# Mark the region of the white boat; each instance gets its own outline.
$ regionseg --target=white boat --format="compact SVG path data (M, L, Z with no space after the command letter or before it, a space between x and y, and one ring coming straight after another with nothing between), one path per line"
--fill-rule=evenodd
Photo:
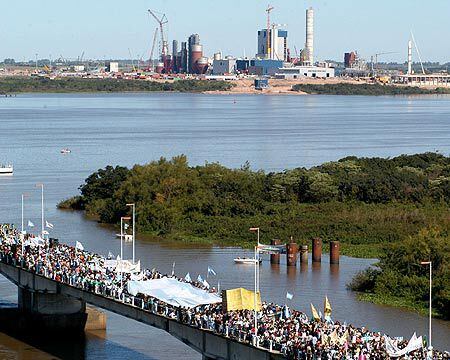
M237 257L239 258L235 258L234 261L237 264L250 264L254 265L255 263L259 262L260 265L262 261L261 259L258 260L254 258L243 258Z
M6 165L0 164L0 175L3 174L13 174L13 166L12 164L8 164Z
M129 242L131 242L133 240L133 236L130 234L123 234L123 237L124 241ZM120 233L116 233L116 237L120 238L121 236L121 234Z
M71 150L68 148L64 148L59 151L63 154L67 154L71 153Z

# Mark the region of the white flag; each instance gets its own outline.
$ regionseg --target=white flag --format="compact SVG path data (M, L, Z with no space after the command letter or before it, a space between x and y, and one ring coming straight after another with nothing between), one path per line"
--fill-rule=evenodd
M110 250L108 253L108 259L113 259L114 257L114 256Z
M34 225L29 219L28 222L28 227L34 227Z
M78 241L76 241L76 245L75 248L79 250L83 251L84 249L83 245Z
M286 297L288 300L292 300L293 298L293 294L292 294L288 292L286 293Z
M210 274L216 276L217 275L215 271L213 270L214 269L208 266L208 274Z
M191 282L192 280L190 276L189 272L188 272L185 277L185 279L187 282Z
M205 280L203 280L203 284L208 290L210 287L209 283Z
M54 227L54 225L53 224L48 222L47 220L46 223L46 227L50 229L53 229Z
M172 271L171 275L174 276L175 270L175 262L173 262Z
M203 280L200 274L199 274L197 278L197 280L199 283L203 283Z

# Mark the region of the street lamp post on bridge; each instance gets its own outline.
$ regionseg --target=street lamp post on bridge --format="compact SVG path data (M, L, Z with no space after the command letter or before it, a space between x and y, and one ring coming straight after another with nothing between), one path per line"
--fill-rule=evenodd
M121 217L121 228L120 237L121 241L120 248L120 262L121 280L121 288L123 291L123 236L124 238L123 223L124 221L128 221L132 218L128 217Z
M433 348L432 345L432 262L430 261L424 261L420 263L422 264L420 265L429 265L429 325L429 332L428 349L432 359Z
M252 232L257 232L257 246L255 246L255 258L254 260L255 264L254 277L255 275L254 292L254 317L255 337L255 344L256 346L257 331L258 327L257 314L257 295L259 291L259 252L260 228L258 227L253 227L248 230Z
M126 204L126 206L132 207L132 260L134 265L135 263L135 203L128 203L130 204Z

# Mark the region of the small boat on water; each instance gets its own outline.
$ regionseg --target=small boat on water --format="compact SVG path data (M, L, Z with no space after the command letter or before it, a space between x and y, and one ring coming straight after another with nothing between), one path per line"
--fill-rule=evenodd
M237 264L249 264L254 265L258 262L260 265L262 262L262 260L260 259L258 260L254 258L243 258L237 257L239 258L235 258L234 261Z
M64 148L59 151L63 154L67 154L71 153L71 150L68 148Z
M133 236L130 234L123 234L123 237L124 241L129 242L131 242L133 240ZM121 237L121 234L120 233L116 233L116 237L119 238Z
M11 164L0 164L0 175L6 174L10 175L13 174L13 165Z

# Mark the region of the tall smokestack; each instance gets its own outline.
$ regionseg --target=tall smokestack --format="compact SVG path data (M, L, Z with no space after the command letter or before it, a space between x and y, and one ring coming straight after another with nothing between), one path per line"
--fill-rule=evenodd
M410 75L412 74L412 42L413 41L409 40L408 45L408 67L407 74Z
M310 8L306 10L306 40L305 49L307 50L307 54L308 58L307 61L309 65L313 65L314 63L314 11L312 7L310 7Z

